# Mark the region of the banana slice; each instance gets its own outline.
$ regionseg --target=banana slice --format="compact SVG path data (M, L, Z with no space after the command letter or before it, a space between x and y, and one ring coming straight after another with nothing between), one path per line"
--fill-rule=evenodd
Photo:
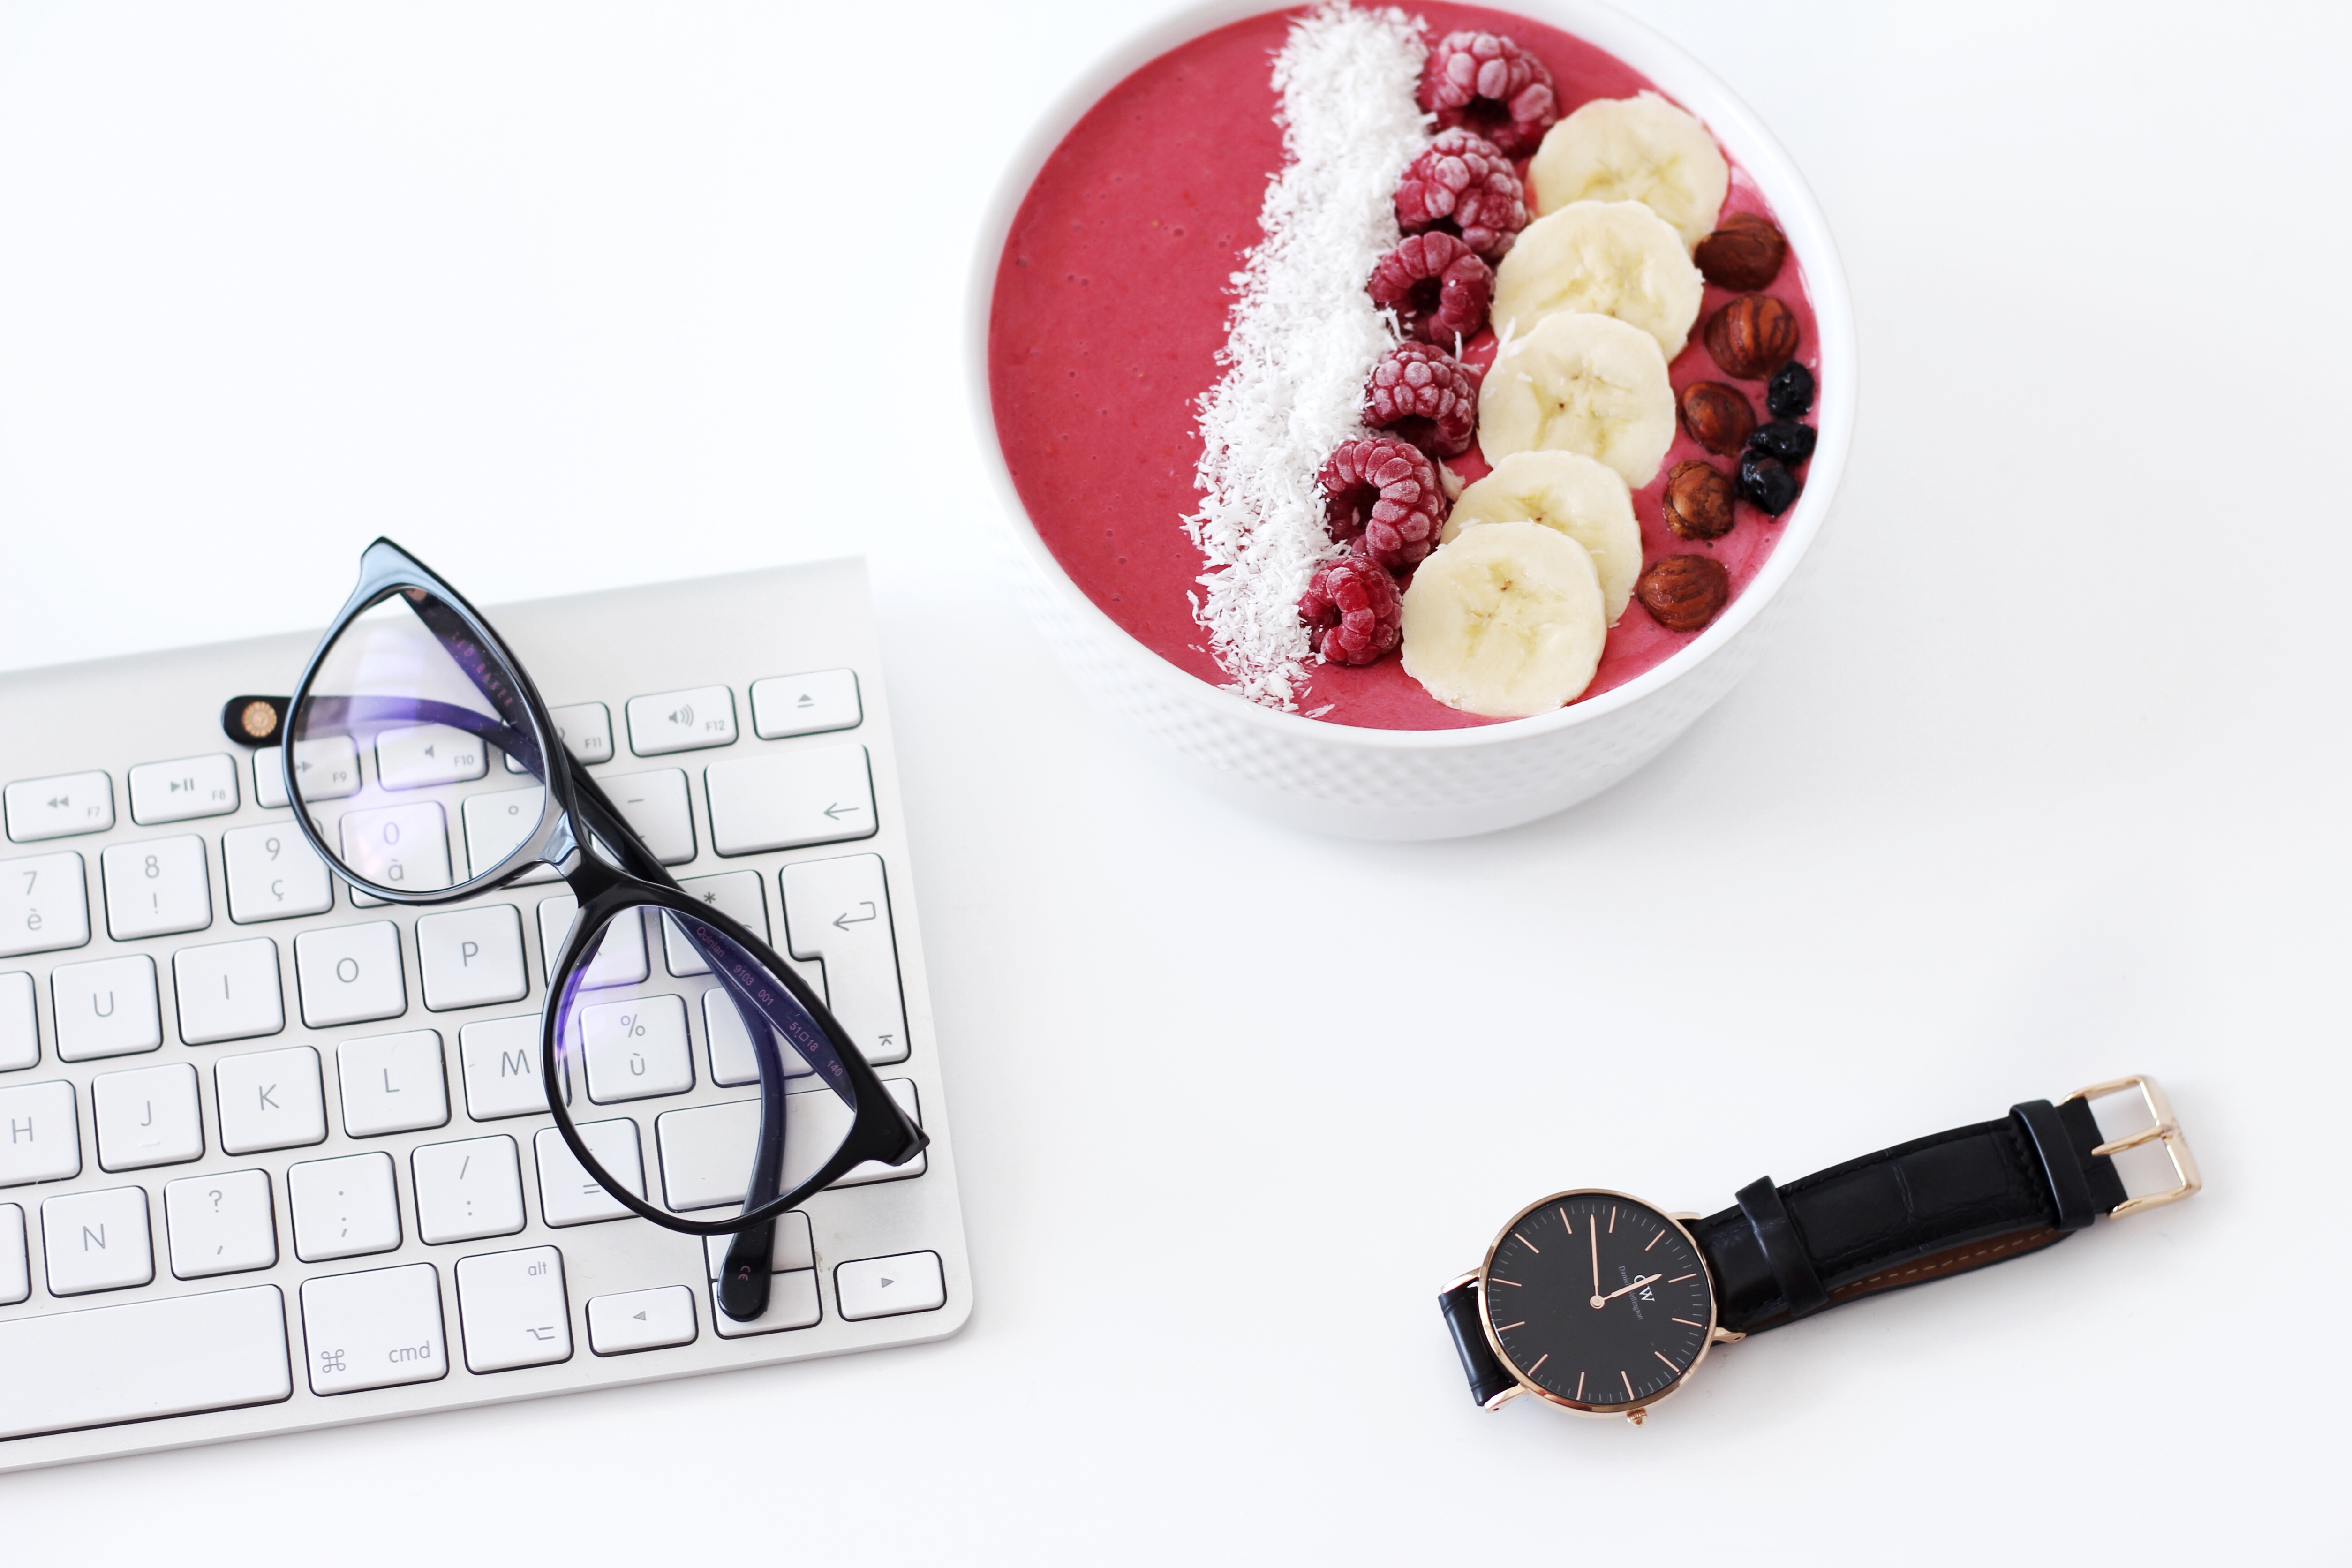
M1515 322L1514 335L1531 331L1542 318L1559 311L1584 311L1612 316L1652 333L1669 363L1683 350L1700 309L1705 279L1678 232L1643 202L1577 200L1525 227L1497 270L1491 318L1498 326Z
M1494 718L1527 717L1556 710L1585 690L1595 672L1606 637L1601 588L1592 558L1581 545L1552 528L1521 520L1473 526L1423 561L1402 597L1403 668L1437 700L1462 710Z
M1546 317L1524 336L1516 336L1484 377L1479 395L1478 444L1488 463L1498 464L1515 452L1561 449L1596 458L1617 471L1630 488L1638 489L1654 479L1676 431L1675 401L1658 340L1641 329L1607 315L1564 311Z
M1489 475L1468 486L1456 501L1439 542L1449 544L1466 527L1529 521L1558 531L1585 548L1593 560L1602 594L1607 625L1614 626L1625 609L1643 568L1642 540L1627 484L1614 470L1591 458L1563 451L1524 451L1505 458Z
M1548 214L1576 201L1632 199L1646 204L1680 233L1687 252L1712 231L1728 188L1728 166L1711 135L1697 120L1646 90L1633 99L1591 100L1550 129L1530 163L1529 174L1539 211Z

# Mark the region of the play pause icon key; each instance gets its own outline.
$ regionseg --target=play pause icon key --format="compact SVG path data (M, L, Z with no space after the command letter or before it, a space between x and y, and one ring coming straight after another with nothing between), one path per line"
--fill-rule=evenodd
M586 1306L591 1349L599 1355L615 1355L686 1344L698 1337L694 1292L682 1285L592 1298Z

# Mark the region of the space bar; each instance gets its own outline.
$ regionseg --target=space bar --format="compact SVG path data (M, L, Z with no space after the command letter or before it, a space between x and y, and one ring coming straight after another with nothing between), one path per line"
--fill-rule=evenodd
M291 1396L283 1296L276 1286L262 1286L0 1322L0 1439L280 1401Z

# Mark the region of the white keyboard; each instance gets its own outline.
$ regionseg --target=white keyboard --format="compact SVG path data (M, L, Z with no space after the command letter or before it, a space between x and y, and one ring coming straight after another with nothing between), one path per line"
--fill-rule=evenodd
M422 911L355 902L294 830L274 760L228 746L218 716L231 695L289 692L314 639L291 636L0 677L5 847L0 847L0 1471L929 1341L955 1332L970 1314L971 1280L864 568L854 560L488 610L552 707L566 740L670 871L794 959L931 1139L916 1163L856 1170L779 1225L771 1306L751 1324L719 1316L710 1285L722 1248L630 1216L585 1177L553 1130L538 1077L538 1011L572 900L545 880ZM700 963L656 941L634 1000L630 1097L597 1112L615 1147L669 1110L744 1098L707 1022ZM494 769L451 833L452 865L501 855Z

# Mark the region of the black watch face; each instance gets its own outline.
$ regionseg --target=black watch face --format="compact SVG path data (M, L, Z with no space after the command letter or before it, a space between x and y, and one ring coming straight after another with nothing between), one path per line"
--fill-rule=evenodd
M1555 1194L1517 1215L1496 1243L1486 1270L1485 1304L1500 1352L1520 1375L1560 1404L1612 1411L1645 1404L1667 1393L1705 1352L1715 1323L1711 1285L1704 1264L1685 1230L1657 1209L1622 1194L1597 1190Z

